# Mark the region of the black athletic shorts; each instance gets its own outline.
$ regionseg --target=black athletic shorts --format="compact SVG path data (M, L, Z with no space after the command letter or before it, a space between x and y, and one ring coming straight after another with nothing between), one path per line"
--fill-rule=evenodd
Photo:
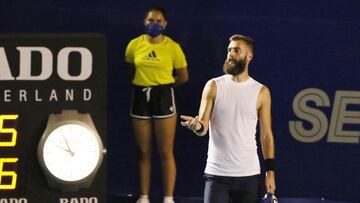
M260 175L249 176L243 177L231 177L217 176L208 174L204 174L205 184L204 199L204 203L230 203L228 202L235 203L259 203L261 198L261 192Z
M174 93L173 89L172 84L166 84L168 85L163 85L148 87L139 86L135 86L133 94L131 107L130 112L131 117L136 118L143 119L160 118L164 118L171 117L176 114L176 109Z

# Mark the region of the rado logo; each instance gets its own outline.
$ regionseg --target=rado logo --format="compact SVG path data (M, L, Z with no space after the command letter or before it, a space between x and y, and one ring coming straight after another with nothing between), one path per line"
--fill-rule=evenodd
M0 198L0 203L28 203L28 200L25 198Z
M0 81L18 80L27 81L40 81L47 80L54 72L53 61L54 57L58 57L57 58L56 71L58 76L62 79L68 81L82 81L87 79L91 76L92 72L93 58L92 54L90 50L84 47L65 47L60 50L56 56L54 56L50 49L46 47L38 46L30 47L20 47L16 47L19 53L19 76L14 76L10 68L9 62L5 51L4 47L0 47ZM71 53L75 53L79 54L81 59L80 64L80 72L76 75L71 75L69 71L69 56ZM41 56L40 73L36 75L32 75L31 58L34 53L40 54Z
M98 203L98 199L95 197L89 197L91 198L83 197L77 197L79 198L74 197L72 198L61 198L59 199L59 203Z

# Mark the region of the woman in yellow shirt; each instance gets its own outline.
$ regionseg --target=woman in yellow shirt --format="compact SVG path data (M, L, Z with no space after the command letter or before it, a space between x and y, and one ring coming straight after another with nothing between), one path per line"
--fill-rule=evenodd
M139 163L140 171L140 182L141 196L136 203L149 203L149 197L151 169L152 133L154 131L161 163L162 174L164 193L164 198L163 203L174 203L173 197L176 175L176 165L173 152L173 147L176 128L177 115L173 87L185 83L188 79L187 63L183 52L180 45L167 36L161 34L167 24L167 16L165 10L159 7L152 7L146 12L144 21L145 29L145 33L130 41L127 47L125 55L126 61L129 65L134 91L133 95L130 115L131 115L140 157ZM174 68L177 76L172 76Z

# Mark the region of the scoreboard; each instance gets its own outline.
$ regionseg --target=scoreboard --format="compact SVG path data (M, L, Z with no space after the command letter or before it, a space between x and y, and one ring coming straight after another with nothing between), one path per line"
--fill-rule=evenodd
M106 55L106 40L104 35L89 33L87 34L14 34L0 35L0 203L106 203L106 118L107 78Z

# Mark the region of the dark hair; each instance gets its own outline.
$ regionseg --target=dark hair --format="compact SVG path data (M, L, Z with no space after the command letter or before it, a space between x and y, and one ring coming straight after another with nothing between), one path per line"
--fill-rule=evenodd
M145 17L143 18L147 18L147 17L149 13L149 12L153 11L157 11L161 12L166 22L167 20L167 14L164 8L157 6L152 7L148 8L145 14Z
M245 41L247 45L251 48L251 49L254 54L255 47L255 43L254 39L253 39L250 37L238 34L234 34L236 35L232 35L229 39L229 41L236 41L240 40Z

